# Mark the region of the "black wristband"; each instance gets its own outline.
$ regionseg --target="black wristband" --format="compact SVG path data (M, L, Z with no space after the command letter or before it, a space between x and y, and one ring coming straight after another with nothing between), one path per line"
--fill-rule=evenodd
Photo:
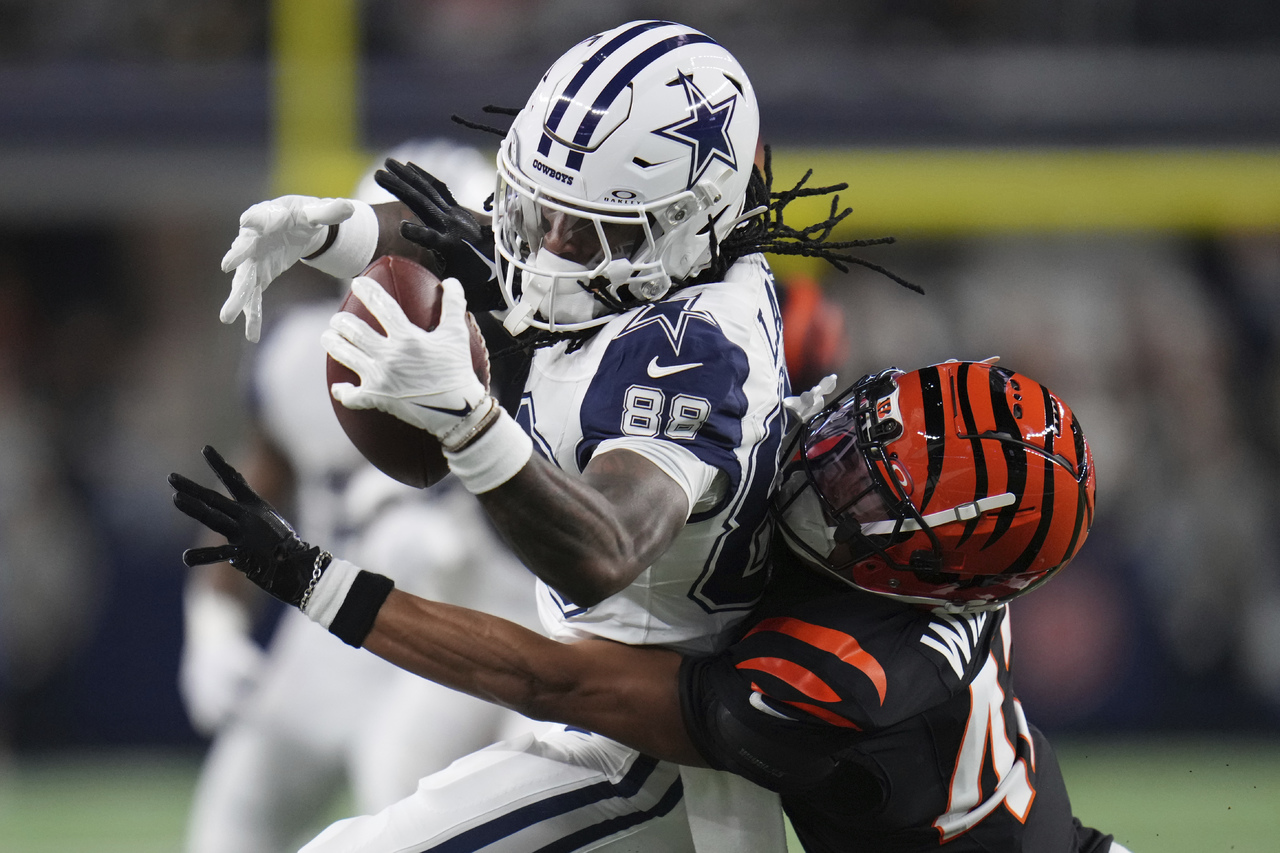
M360 570L329 627L330 632L349 645L359 648L371 630L379 610L394 587L392 579L379 574Z
M310 254L303 257L302 260L307 261L312 260L321 255L331 247L337 238L339 228L339 224L332 224L328 226L325 240L319 249Z

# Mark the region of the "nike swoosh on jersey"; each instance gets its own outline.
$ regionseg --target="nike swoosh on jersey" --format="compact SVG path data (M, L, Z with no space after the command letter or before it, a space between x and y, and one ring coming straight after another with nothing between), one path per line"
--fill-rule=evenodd
M472 405L468 402L464 407L455 409L431 406L425 404L413 402L413 404L419 407L433 411L458 417L465 417L473 411Z
M678 364L666 366L659 366L656 355L647 366L647 373L652 378L659 378L678 373L702 366L702 362L696 363Z
M762 696L758 693L753 691L749 696L748 700L750 705L760 711L777 718L795 721L793 718L771 707L765 703Z

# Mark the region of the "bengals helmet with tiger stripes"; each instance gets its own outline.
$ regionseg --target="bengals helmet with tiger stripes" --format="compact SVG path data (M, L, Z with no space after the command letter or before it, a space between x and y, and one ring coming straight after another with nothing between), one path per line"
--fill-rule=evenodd
M957 612L993 608L1044 583L1072 559L1085 540L1094 517L1095 481L1092 457L1081 428L1070 408L1047 387L991 362L950 361L907 373L895 368L865 376L801 426L788 450L772 507L785 541L797 555L853 586L880 595Z

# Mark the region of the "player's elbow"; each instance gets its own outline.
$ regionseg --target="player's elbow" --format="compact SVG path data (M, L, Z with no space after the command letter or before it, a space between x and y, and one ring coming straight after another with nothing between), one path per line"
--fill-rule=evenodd
M514 709L531 719L577 726L594 731L601 731L609 726L610 712L618 703L615 685L607 678L602 679L599 674L592 674L570 660L563 671L543 678L530 680L524 685L520 706Z
M561 582L554 587L559 594L578 607L591 607L624 590L644 571L645 566L634 560L614 559L587 559L578 566L576 571L566 574Z
M581 710L581 699L582 685L570 673L535 675L530 673L523 681L514 696L503 697L508 700L501 703L531 719L548 722L567 723L577 722L575 714Z

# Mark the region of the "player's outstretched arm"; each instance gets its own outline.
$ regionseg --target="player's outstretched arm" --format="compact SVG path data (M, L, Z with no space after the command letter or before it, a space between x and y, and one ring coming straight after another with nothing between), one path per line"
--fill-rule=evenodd
M228 495L202 485L182 475L170 473L168 481L175 491L173 501L179 510L226 539L226 544L193 548L183 552L183 562L190 567L226 562L256 585L283 602L297 608L348 644L359 646L373 622L374 616L394 585L389 578L363 570L301 540L287 520L249 486L244 477L213 448L207 445L202 453Z
M400 201L374 205L350 199L288 195L255 204L242 213L238 234L221 262L222 272L234 272L231 291L219 314L223 323L231 324L243 313L247 340L255 342L260 338L263 293L276 278L301 260L332 275L348 279L358 274L375 258L385 254L399 254L424 263L435 263L426 249L400 235L400 224L412 212Z
M205 447L203 455L228 494L211 489L178 474L169 475L177 508L227 539L226 544L189 549L182 557L189 567L225 561L270 594L297 608L352 646L361 646L394 664L443 685L516 710L535 718L569 723L609 736L655 756L693 765L703 762L683 727L678 688L679 654L666 650L628 646L598 639L563 645L498 617L419 598L395 589L391 579L362 570L300 540L287 521L212 447Z
M423 599L394 589L380 609L363 647L391 663L440 684L517 711L532 718L570 724L610 737L656 757L684 764L707 766L687 734L681 714L678 681L681 656L668 650L630 646L603 640L587 640L570 644L557 642L503 619L467 609Z

